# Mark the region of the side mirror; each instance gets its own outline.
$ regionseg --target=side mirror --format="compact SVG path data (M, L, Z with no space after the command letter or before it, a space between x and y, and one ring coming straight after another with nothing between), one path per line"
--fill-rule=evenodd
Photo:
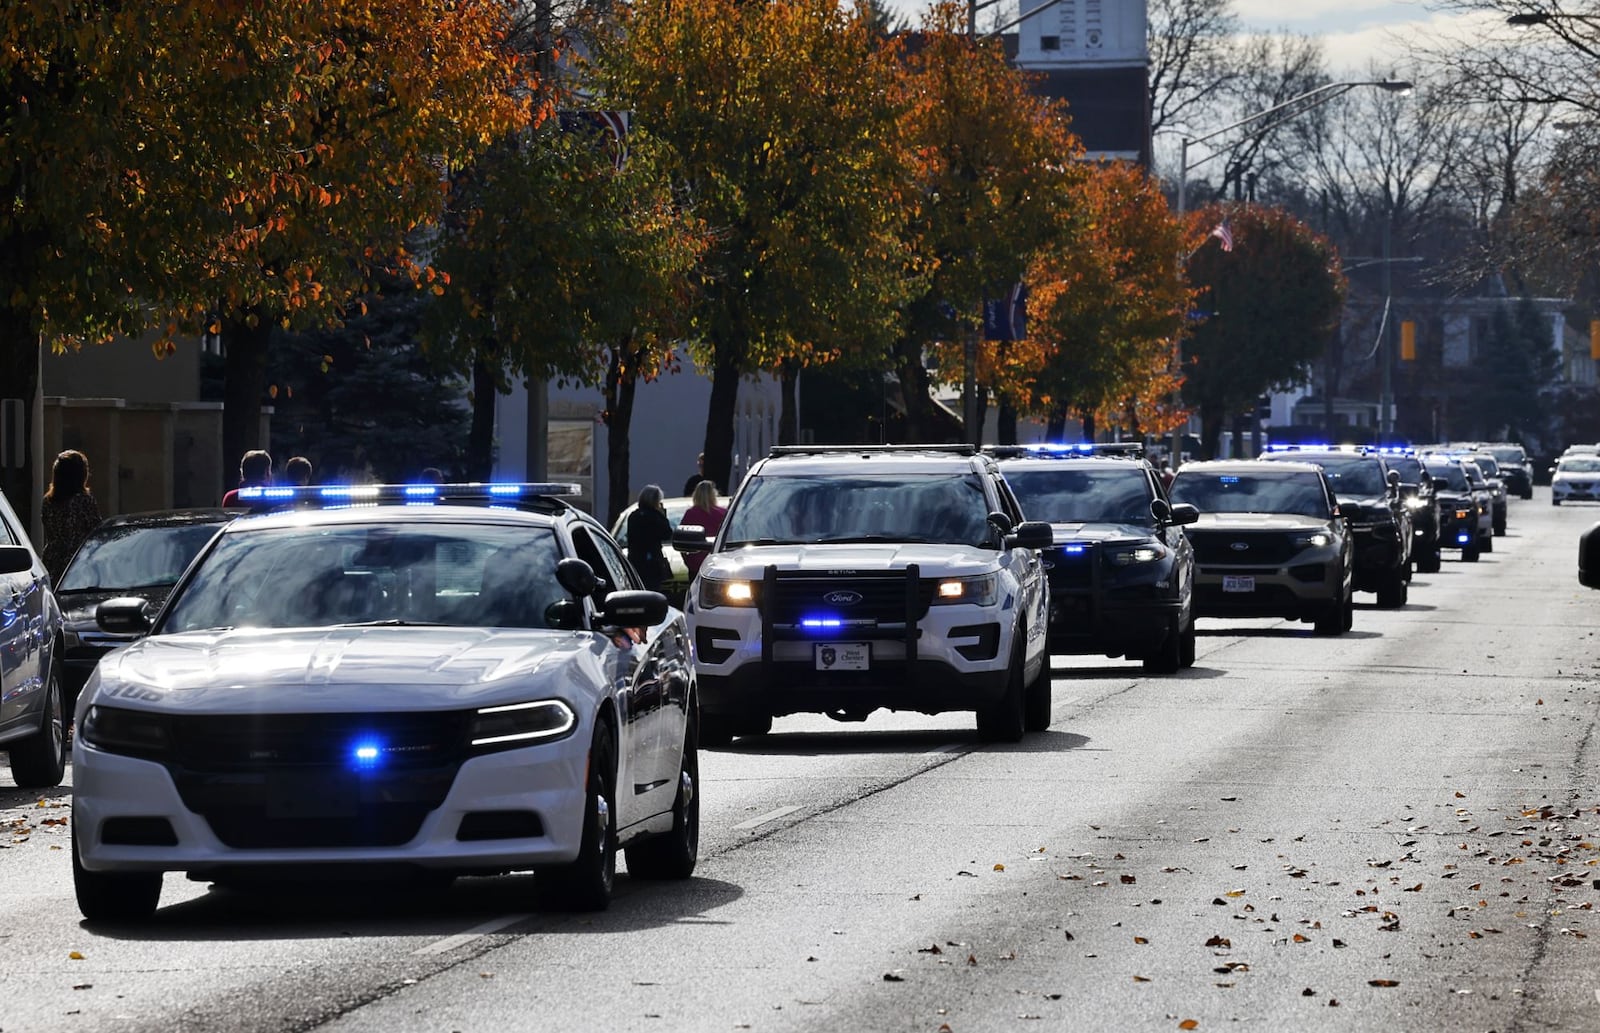
M1152 500L1149 506L1151 515L1158 524L1171 524L1171 508L1165 500L1157 498Z
M1580 537L1579 548L1579 582L1586 587L1600 589L1600 524L1596 524Z
M1390 469L1387 474L1387 481L1390 486L1396 488L1401 484L1401 477L1398 471Z
M1185 503L1172 504L1169 524L1181 526L1196 523L1200 514L1198 509L1194 505Z
M1024 521L1016 527L1015 533L1006 536L1006 546L1014 548L1045 549L1050 547L1054 541L1053 529L1047 521Z
M583 605L575 599L570 598L555 601L546 608L544 618L547 627L557 630L580 630L583 625Z
M681 525L673 531L671 542L672 547L681 553L708 552L712 547L712 542L708 537L703 527L696 525Z
M11 574L25 572L31 569L33 563L31 551L24 546L16 545L0 546L0 574Z
M592 594L598 586L598 580L593 570L587 562L578 558L568 557L559 561L556 570L556 579L559 585L574 596L587 596Z
M1003 536L1008 534L1012 531L1014 526L1008 515L1000 511L993 511L987 515L987 523L994 528Z
M608 626L641 628L653 626L666 619L669 604L666 596L659 592L630 590L613 592L606 596L601 615L601 623Z
M101 630L111 634L130 635L143 635L150 631L152 622L146 610L147 600L136 597L117 597L99 604L95 612L96 624Z

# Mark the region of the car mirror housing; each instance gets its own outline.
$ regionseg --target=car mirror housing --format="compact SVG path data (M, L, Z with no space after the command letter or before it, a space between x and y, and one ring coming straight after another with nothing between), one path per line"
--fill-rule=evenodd
M1197 522L1200 515L1199 510L1194 505L1186 503L1172 504L1168 522L1173 525L1189 525Z
M1596 524L1580 537L1579 550L1579 582L1586 587L1600 589L1600 524Z
M24 572L30 570L32 566L32 555L26 547L18 545L0 546L0 574L11 574Z
M99 604L95 612L96 625L103 631L114 634L147 634L153 625L147 611L147 600L136 597L117 597Z
M1047 521L1025 521L1016 526L1016 532L1005 537L1008 547L1017 547L1033 549L1047 549L1053 544L1054 538L1053 529Z
M993 527L1002 535L1010 534L1015 526L1007 514L998 510L988 514L986 519L989 525Z
M671 542L673 548L682 553L705 552L711 550L712 544L703 527L696 525L681 525L673 531Z
M598 580L593 570L588 563L578 558L568 557L559 561L556 568L556 580L565 590L575 596L586 596L592 594L598 586Z
M666 619L669 606L666 596L659 592L635 590L613 592L606 596L601 615L601 622L608 626L638 628L653 626Z
M545 610L544 619L547 626L555 630L577 630L583 627L583 605L575 599L561 599L550 604Z

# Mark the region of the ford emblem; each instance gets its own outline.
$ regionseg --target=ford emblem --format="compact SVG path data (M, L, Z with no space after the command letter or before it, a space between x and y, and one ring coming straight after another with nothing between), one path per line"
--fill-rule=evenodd
M1230 544L1230 549L1240 552L1247 551L1250 547L1247 542L1234 542Z
M827 604L839 606L852 606L861 602L863 597L860 593L849 590L838 590L827 593L823 598Z

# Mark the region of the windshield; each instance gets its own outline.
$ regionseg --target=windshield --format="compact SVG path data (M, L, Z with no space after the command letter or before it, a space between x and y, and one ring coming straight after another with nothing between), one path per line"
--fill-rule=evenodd
M1252 474L1191 472L1180 469L1168 491L1172 503L1190 503L1203 513L1266 513L1302 515L1328 519L1331 515L1321 480L1314 473L1306 472Z
M216 522L160 526L115 525L103 528L86 539L63 574L57 591L121 590L145 587L170 587L217 532L221 524Z
M1600 473L1600 457L1579 457L1561 459L1558 464L1558 473Z
M1515 466L1520 466L1526 462L1526 454L1524 449L1520 447L1497 447L1486 450L1500 463Z
M483 627L545 628L549 604L571 597L554 580L560 553L553 531L542 528L469 524L373 524L357 526L309 527L242 532L223 536L171 604L160 631L170 633L222 627L291 628L374 622L401 622Z
M1497 462L1492 458L1485 456L1475 456L1473 461L1478 466L1485 477L1499 477L1499 468Z
M1459 465L1454 463L1429 463L1427 468L1431 476L1447 481L1449 489L1459 492L1465 492L1471 490L1464 469Z
M1328 481L1336 496L1347 497L1368 497L1386 494L1387 488L1382 464L1375 459L1359 456L1305 456L1295 455L1292 460L1310 462L1322 467Z
M1416 457L1398 456L1389 459L1389 466L1399 473L1403 484L1416 485L1420 484L1423 476L1423 463Z
M1071 468L1071 460L1054 465L1035 464L1001 467L1027 519L1055 522L1124 523L1153 526L1155 521L1151 511L1152 494L1147 477L1141 468Z
M832 475L766 475L752 479L742 491L723 528L723 550L750 544L774 544L885 541L975 545L989 545L988 504L979 478L972 474L906 474L859 477Z

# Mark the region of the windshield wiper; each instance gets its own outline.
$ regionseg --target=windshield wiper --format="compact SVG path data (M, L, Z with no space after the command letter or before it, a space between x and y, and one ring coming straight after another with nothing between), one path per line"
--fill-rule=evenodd
M736 548L748 546L767 546L782 545L805 544L793 539L763 538L730 542L725 544L725 548Z
M960 544L941 539L904 535L873 534L854 536L826 538L817 540L814 544L889 543L912 544Z
M441 622L412 620L397 618L363 621L344 622L333 626L344 627L431 627L452 626Z

